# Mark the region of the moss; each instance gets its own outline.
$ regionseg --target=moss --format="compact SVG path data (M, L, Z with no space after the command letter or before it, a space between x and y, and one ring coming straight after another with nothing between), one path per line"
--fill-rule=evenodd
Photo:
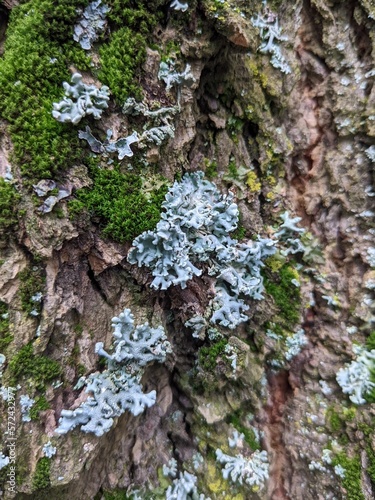
M101 69L99 73L99 77L103 83L109 86L114 97L118 104L122 105L129 96L134 97L139 100L142 100L142 93L138 82L140 77L136 75L137 70L145 60L146 54L146 43L142 34L133 32L129 27L123 27L112 35L110 43L101 47L100 51L101 63Z
M359 423L358 427L364 434L366 443L365 448L368 460L367 463L366 471L370 478L374 488L375 486L375 451L372 444L373 440L375 423L371 426L364 423Z
M160 487L164 489L165 490L168 488L171 483L171 480L167 477L164 475L162 466L157 469L157 474Z
M39 459L37 463L32 482L32 486L34 490L40 490L44 489L49 488L51 484L50 479L50 459L46 457L42 457L44 458Z
M73 329L74 333L76 334L76 338L81 338L82 336L83 330L83 326L80 324L76 324Z
M340 452L333 458L332 463L333 466L340 465L345 469L345 476L342 480L342 484L346 491L346 498L349 500L365 500L364 496L361 489L361 464L360 457L356 456L352 458L348 457L344 452Z
M31 343L22 347L10 360L8 366L9 372L12 378L12 385L14 385L24 377L33 381L38 389L44 390L45 384L59 377L62 371L59 363L43 355L35 355L33 351L33 346Z
M336 411L333 407L329 407L326 412L326 419L331 430L332 431L337 432L342 430L343 426L343 422L341 417Z
M243 434L246 442L253 451L260 450L261 448L259 443L256 438L255 434L253 430L248 428L242 424L240 411L238 411L229 416L226 422L231 424L238 432Z
M44 270L41 265L31 265L19 273L18 276L21 282L19 289L22 309L26 312L29 313L34 310L40 313L42 306L42 301L33 301L32 298L38 293L42 293L45 286L45 275Z
M242 240L246 235L246 228L241 224L243 223L239 222L238 225L237 229L231 233L231 237L234 239L238 240Z
M279 314L289 328L299 321L300 313L300 290L292 282L292 280L298 279L298 273L290 264L285 264L280 269L278 273L273 273L272 277L266 276L264 280L264 285L267 292L272 296L279 311Z
M31 0L12 9L10 16L4 55L0 61L0 113L9 123L9 130L14 148L12 161L20 165L23 176L34 182L42 178L51 177L82 159L82 153L75 128L58 122L52 117L52 103L60 100L63 94L62 81L71 79L68 68L72 64L86 70L89 66L88 58L72 39L72 29L76 18L75 9L86 4L83 0L61 0L57 6L54 0Z
M163 2L157 1L151 3L140 0L109 0L107 3L111 9L107 16L113 24L113 32L109 41L100 48L101 68L99 72L99 77L110 89L116 101L121 106L129 96L141 100L142 94L139 82L141 74L141 67L146 57L146 43L151 41L153 30L161 13L157 6Z
M82 364L78 364L78 366L76 368L76 372L78 377L80 377L84 375L85 375L86 371L87 371L85 366Z
M236 180L238 179L238 172L236 164L234 160L230 160L229 164L228 165L228 170L229 176Z
M6 347L11 343L13 339L13 335L10 334L9 329L9 313L7 304L1 301L0 302L0 352L3 353Z
M357 414L357 408L353 406L354 407L347 408L343 408L342 413L343 411L343 418L346 422L350 422L353 421Z
M217 177L218 173L217 167L218 169L217 163L215 160L209 161L211 160L205 159L205 174L208 179L211 180Z
M16 226L18 221L17 212L17 207L20 197L11 184L4 181L5 180L0 176L0 239L4 239L9 237L11 230Z
M214 371L217 364L217 358L225 353L225 349L227 345L227 339L223 338L211 346L207 347L203 347L199 350L198 357L200 366L204 369L208 371Z
M366 342L366 347L369 351L375 349L375 331L374 331L367 337Z
M44 395L40 395L42 396L37 396L34 403L29 412L29 413L31 420L37 420L39 417L39 413L46 410L50 408L50 406Z
M87 188L78 191L76 200L70 202L69 207L72 214L85 210L101 225L104 234L120 242L130 241L144 231L153 229L160 219L161 206L168 188L165 184L146 195L142 190L142 179L136 174L122 174L118 168L111 170L102 170L96 167L92 172L94 184L91 189Z

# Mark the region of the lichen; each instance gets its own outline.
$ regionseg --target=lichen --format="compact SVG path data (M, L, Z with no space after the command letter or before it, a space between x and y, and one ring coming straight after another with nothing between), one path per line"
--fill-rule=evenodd
M79 425L82 431L100 436L109 431L114 422L114 418L118 417L128 410L136 416L155 403L156 394L154 390L147 394L143 393L140 381L143 374L143 367L153 361L164 362L166 355L172 350L162 327L154 329L147 324L134 327L134 318L129 309L125 309L119 316L112 319L114 342L112 348L114 354L109 354L104 350L102 342L97 343L95 349L96 353L104 357L107 363L107 370L90 374L85 382L86 386L85 392L89 394L88 398L75 410L62 410L58 428L55 430L59 434L65 434Z

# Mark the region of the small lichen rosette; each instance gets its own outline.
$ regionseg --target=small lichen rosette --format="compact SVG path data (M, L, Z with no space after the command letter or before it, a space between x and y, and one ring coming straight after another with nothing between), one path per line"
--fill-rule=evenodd
M53 108L52 115L58 122L77 124L85 115L92 115L95 119L99 119L104 109L108 108L109 92L109 88L103 85L100 89L94 85L88 85L82 82L82 75L76 73L72 75L71 84L67 82L63 82L63 86L65 91L65 95L59 103L53 103Z
M216 460L223 465L222 474L224 479L230 479L233 483L246 484L252 487L253 491L257 491L264 487L264 485L269 476L269 465L267 451L255 451L250 458L246 458L241 454L239 454L234 457L224 454L221 449L216 449Z
M372 373L375 369L375 350L368 351L362 346L353 346L353 350L357 358L345 367L340 369L335 378L345 394L349 394L349 399L354 403L359 405L367 403L364 396L375 388L375 384L372 378Z

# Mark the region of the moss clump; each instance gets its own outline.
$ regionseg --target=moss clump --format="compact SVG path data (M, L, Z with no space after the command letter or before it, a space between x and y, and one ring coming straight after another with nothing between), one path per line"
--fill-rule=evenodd
M0 352L2 353L8 345L12 342L13 338L9 331L9 317L8 306L4 302L0 301Z
M1 176L0 179L0 240L9 236L9 231L16 225L18 221L17 214L17 205L20 197L15 190L13 186L9 183L5 182Z
M333 466L339 465L345 469L345 476L342 480L342 483L346 491L346 498L349 500L365 500L364 496L361 489L361 464L360 457L356 456L352 458L348 457L344 452L341 452L336 455L332 461Z
M163 2L157 1L151 3L140 0L109 0L107 3L111 9L107 16L112 25L113 33L108 43L100 47L101 66L99 77L105 84L109 86L114 97L118 104L122 105L129 96L142 100L142 94L139 82L141 74L141 66L146 58L146 50L147 42L150 42L153 30L157 22L158 14L158 5Z
M375 331L373 331L369 336L366 340L366 347L369 351L374 349L375 351Z
M29 415L32 421L33 420L37 420L41 411L44 411L50 408L50 406L44 395L40 395L42 396L37 396L34 401L35 401L33 405L29 411Z
M238 432L243 434L246 442L253 451L260 450L261 446L257 440L255 434L253 430L246 427L242 423L239 410L231 415L226 421L232 425Z
M59 363L43 355L35 355L33 351L33 346L31 343L24 346L10 359L8 367L11 378L11 385L16 385L19 380L24 377L33 381L38 389L44 390L45 384L59 377L62 371Z
M205 166L205 174L208 179L211 180L217 177L218 175L218 166L216 161L214 160L211 161L207 159L206 158L204 162Z
M40 490L44 489L49 488L51 484L50 477L50 460L48 457L44 457L39 459L37 463L32 482L33 490Z
M166 184L147 194L142 191L142 179L136 174L122 174L118 168L111 170L102 170L98 168L93 168L92 173L94 184L91 189L86 188L77 192L77 199L70 202L70 209L72 214L87 210L91 216L101 224L104 234L120 242L130 241L144 231L153 229L160 219L161 206L167 190Z
M143 100L141 91L136 74L141 65L145 61L146 53L146 43L142 34L136 33L128 27L123 27L112 35L110 43L101 47L100 52L102 66L98 76L105 84L109 86L114 97L119 105L122 105L128 97L132 96L139 100Z
M272 278L266 276L264 280L264 285L267 292L272 296L279 311L279 315L289 328L299 321L300 313L300 292L298 287L294 285L292 281L298 278L298 273L291 265L285 264L280 269L278 273L273 273Z
M19 290L22 308L25 312L30 313L33 311L40 313L42 306L41 300L34 300L35 295L43 291L45 284L45 275L42 266L38 265L32 265L19 273L19 278L21 282Z
M211 346L207 347L203 347L199 350L198 357L200 366L207 371L211 371L215 370L217 363L217 358L220 356L225 354L225 349L228 343L227 339L223 338Z
M329 407L326 412L326 419L331 430L332 431L337 432L342 430L343 426L343 421L340 415L335 410L333 407Z
M68 67L72 64L83 69L88 68L88 59L81 48L72 41L72 31L76 16L75 9L85 5L85 0L62 0L57 3L52 0L31 0L12 9L10 16L4 55L0 61L0 113L9 123L9 129L14 149L13 161L20 165L23 176L34 182L42 178L50 177L80 160L82 156L76 130L68 125L57 122L52 116L52 103L61 100L63 92L62 81L71 79Z

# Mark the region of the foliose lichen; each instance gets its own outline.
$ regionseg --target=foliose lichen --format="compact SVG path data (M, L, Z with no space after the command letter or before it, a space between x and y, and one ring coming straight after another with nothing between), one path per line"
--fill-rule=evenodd
M241 486L245 483L253 488L253 490L258 490L264 487L265 482L269 476L269 465L267 452L265 450L261 451L255 451L250 458L246 458L241 454L239 454L234 457L224 454L221 449L216 449L216 458L219 463L224 464L222 471L223 479L229 479L234 483L238 482Z
M106 24L106 14L110 11L109 7L101 2L101 0L95 0L88 5L83 11L81 17L78 22L74 27L73 39L80 44L83 49L90 50L93 43L97 40L99 35L105 30Z
M66 82L62 82L65 91L65 95L61 101L57 103L53 103L53 108L52 115L57 121L65 123L69 122L75 124L79 123L82 118L87 115L91 115L96 119L100 118L104 109L108 108L109 92L109 88L103 85L100 89L94 85L88 85L82 82L82 75L78 73L74 73L71 79L72 85Z
M353 350L356 355L356 359L349 364L339 370L336 376L337 381L345 394L349 394L349 399L354 403L359 405L367 403L364 396L375 388L375 384L372 379L372 371L374 370L375 362L375 350L368 351L365 347L354 345Z
M259 14L255 17L252 18L252 24L260 29L260 35L262 42L258 50L263 53L268 53L272 55L271 60L271 64L285 74L291 73L291 70L277 43L279 41L286 41L288 37L282 36L277 15L266 8L263 14Z
M233 201L233 194L222 195L213 183L203 179L203 171L184 175L181 182L175 182L168 192L162 205L164 212L154 231L147 231L136 238L128 255L128 262L151 268L154 278L151 284L153 288L164 290L175 284L185 288L189 280L202 274L202 270L196 264L204 263L209 275L217 277L216 286L216 294L211 304L213 312L210 322L233 328L248 317L242 313L249 308L239 296L244 295L258 300L262 298L263 280L260 272L265 258L275 253L274 241L258 237L258 240L241 243L227 235L237 228L238 220L238 207Z
M129 309L125 309L118 317L114 317L112 321L114 341L113 346L113 354L108 354L103 348L103 342L96 343L95 352L107 358L107 369L100 373L98 372L88 375L85 392L91 395L75 410L63 410L56 433L65 434L80 424L82 432L93 432L97 436L101 436L111 428L115 417L121 416L127 409L136 416L155 403L156 397L156 390L147 394L143 393L140 381L143 374L143 367L147 364L154 361L163 362L170 349L170 345L162 327L152 328L147 324L134 327L134 318Z

